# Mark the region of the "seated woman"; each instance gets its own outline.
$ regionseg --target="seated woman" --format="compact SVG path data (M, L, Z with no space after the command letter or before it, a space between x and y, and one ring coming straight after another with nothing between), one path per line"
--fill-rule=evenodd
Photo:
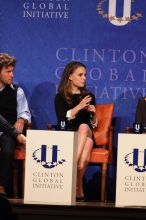
M55 107L58 123L59 124L61 120L66 120L68 130L77 131L78 135L77 166L77 198L84 198L82 183L83 177L87 166L89 161L91 151L94 143L92 129L97 126L97 122L95 104L95 99L94 95L86 90L86 66L82 63L75 61L71 61L65 68L63 72L61 80L58 88L58 92L55 97Z

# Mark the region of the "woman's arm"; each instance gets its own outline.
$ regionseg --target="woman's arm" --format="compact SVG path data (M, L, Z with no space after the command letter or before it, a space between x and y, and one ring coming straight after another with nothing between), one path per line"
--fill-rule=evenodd
M93 98L89 95L85 96L80 102L80 103L73 108L71 110L71 114L72 118L75 118L76 114L81 110L85 108L89 108L87 107L89 106L92 99Z
M55 106L55 110L58 121L59 120L62 118L66 118L66 114L68 110L68 105L66 101L62 95L58 93L59 94L56 94L54 102Z

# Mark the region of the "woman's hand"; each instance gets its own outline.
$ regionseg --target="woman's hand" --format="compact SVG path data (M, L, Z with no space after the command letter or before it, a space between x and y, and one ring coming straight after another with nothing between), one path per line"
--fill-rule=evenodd
M81 110L82 109L89 107L90 103L92 99L93 98L89 95L88 95L84 97L79 104Z
M87 111L89 111L95 113L96 111L96 109L94 105L90 105L86 107Z
M97 122L96 113L96 109L94 105L89 105L88 107L87 105L87 109L86 107L87 111L91 112L92 116L91 119L93 124L96 124L97 127Z
M88 95L84 97L77 106L72 109L71 110L71 116L72 118L75 117L78 112L83 109L87 109L87 110L88 112L88 107L92 109L91 111L95 112L94 105L90 105L92 98L90 95ZM92 107L89 107L90 106Z

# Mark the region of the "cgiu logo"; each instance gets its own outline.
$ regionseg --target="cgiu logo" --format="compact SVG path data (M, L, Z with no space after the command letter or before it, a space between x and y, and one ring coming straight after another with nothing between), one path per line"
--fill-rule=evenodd
M38 149L33 152L32 156L34 160L38 163L42 163L41 164L44 168L48 168L48 169L56 167L58 165L62 164L67 161L65 159L61 159L61 160L57 157L59 157L59 150L57 145L52 145L52 147L47 147L46 145L42 145L41 148Z
M122 11L123 16L121 17L117 16L117 8L120 7L121 9L121 5L118 0L100 0L97 6L97 10L99 15L101 15L103 19L108 19L111 24L118 26L123 26L131 22L132 21L137 21L142 17L142 13L138 12L137 12L134 14L132 14L132 3L134 3L134 1L132 0L124 0ZM106 11L104 9L106 5L107 8ZM105 6L104 5L105 3Z
M135 148L132 150L134 151L126 155L124 161L125 159L125 162L128 166L133 167L136 172L146 172L146 149L145 149L142 151L138 150L140 149Z
M143 133L143 125L140 123L133 123L133 132L138 134Z

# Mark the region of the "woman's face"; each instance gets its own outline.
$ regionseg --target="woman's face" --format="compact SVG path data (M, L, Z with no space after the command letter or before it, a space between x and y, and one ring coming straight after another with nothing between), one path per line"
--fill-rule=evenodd
M85 68L81 66L82 67L78 67L70 76L69 79L71 83L71 88L73 90L71 91L76 90L85 86L86 78L86 70Z

